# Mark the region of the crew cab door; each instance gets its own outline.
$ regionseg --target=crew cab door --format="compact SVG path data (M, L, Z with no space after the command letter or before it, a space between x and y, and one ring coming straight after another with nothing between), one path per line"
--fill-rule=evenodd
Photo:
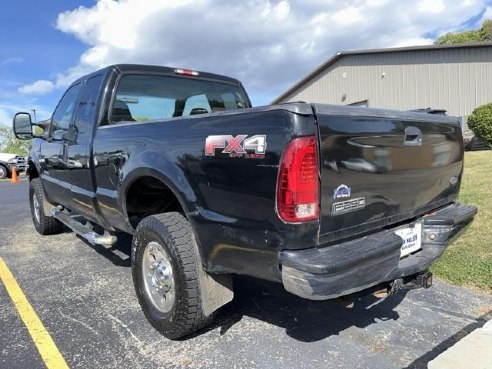
M72 129L74 132L73 139L67 147L67 151L68 159L67 163L70 175L71 191L71 209L91 220L99 222L97 214L97 205L95 199L95 187L93 179L91 167L92 159L92 140L94 127L96 120L99 97L103 75L99 74L92 77L86 80L82 87L75 114L75 118Z
M56 203L66 206L70 205L70 176L68 168L68 161L67 150L69 142L63 137L68 131L73 121L75 109L81 85L79 83L70 87L65 93L59 103L52 117L51 121L49 137L40 145L39 160L41 167L41 177L45 191L50 201Z

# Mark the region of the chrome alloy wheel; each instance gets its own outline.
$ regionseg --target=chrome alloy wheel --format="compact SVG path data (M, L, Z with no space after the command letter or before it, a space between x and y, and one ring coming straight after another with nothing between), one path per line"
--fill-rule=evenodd
M148 298L157 310L164 313L168 313L172 309L175 299L175 291L173 271L169 255L166 251L159 243L152 241L145 248L142 260L142 270L145 289Z
M35 192L32 196L33 207L34 215L35 219L38 224L40 223L40 206L38 198Z

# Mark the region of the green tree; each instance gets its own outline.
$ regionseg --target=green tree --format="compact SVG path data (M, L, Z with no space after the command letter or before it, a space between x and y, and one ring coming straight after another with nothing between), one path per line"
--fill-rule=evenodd
M492 20L485 20L480 29L474 30L469 30L461 32L454 33L450 32L445 34L437 39L434 43L436 45L443 45L460 43L481 42L492 41Z
M23 156L27 156L31 142L30 140L26 141L23 141L16 139L11 128L7 127L0 127L0 152L10 153L19 155Z
M492 103L490 103L477 107L473 112L468 118L468 126L479 139L485 142L490 146L492 146Z
M485 41L492 41L492 20L488 19L490 20L485 20L480 30L481 36Z

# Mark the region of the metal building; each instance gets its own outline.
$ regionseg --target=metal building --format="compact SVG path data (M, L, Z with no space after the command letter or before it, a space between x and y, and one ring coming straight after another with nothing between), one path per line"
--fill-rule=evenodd
M406 110L421 108L445 109L451 115L466 118L478 106L492 101L492 43L472 43L438 46L422 46L339 52L297 83L276 99L274 103L295 101L318 102Z

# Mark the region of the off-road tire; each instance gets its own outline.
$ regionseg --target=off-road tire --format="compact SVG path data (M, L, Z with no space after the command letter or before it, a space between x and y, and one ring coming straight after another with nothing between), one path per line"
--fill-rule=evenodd
M196 252L195 243L190 225L184 216L176 212L170 212L147 217L138 224L132 243L132 273L134 285L139 302L146 317L152 326L167 338L176 339L190 334L209 324L214 319L214 314L207 316L203 315L198 270L199 257ZM166 250L172 266L174 279L175 297L174 303L169 312L165 313L157 309L152 303L147 295L144 283L142 268L145 248L151 242L156 242Z
M38 233L45 235L49 235L59 233L63 227L62 223L55 218L50 216L46 216L44 212L44 191L42 187L41 181L39 178L35 178L30 182L29 193L29 199L31 211L32 218L34 226ZM38 218L35 213L34 196L37 198L39 209L39 214Z

